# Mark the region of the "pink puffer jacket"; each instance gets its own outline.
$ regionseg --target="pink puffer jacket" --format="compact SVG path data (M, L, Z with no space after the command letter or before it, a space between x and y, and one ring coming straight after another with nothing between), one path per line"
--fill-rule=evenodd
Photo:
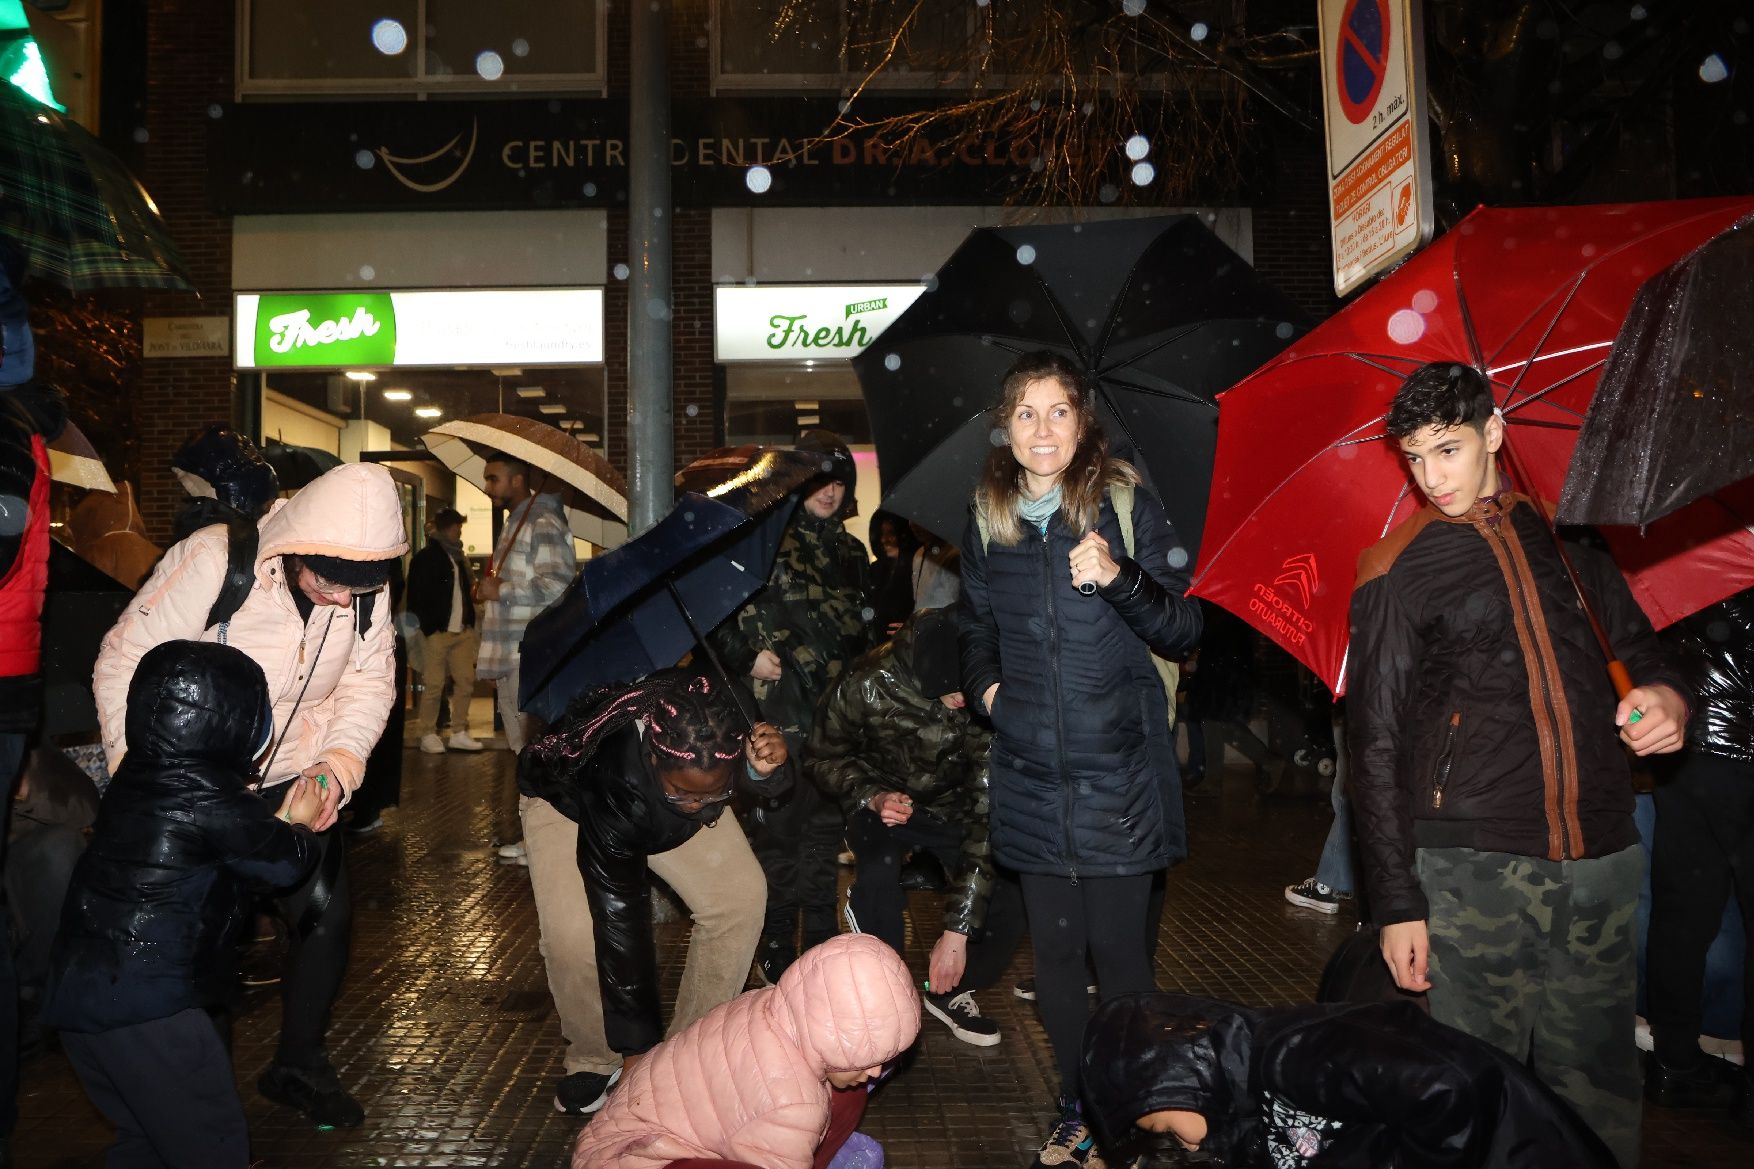
M743 1161L770 1169L809 1169L827 1126L831 1104L827 1072L865 1069L884 1064L911 1045L919 1031L921 1000L900 957L871 935L843 934L804 953L772 988L750 991L719 1007L676 1036L652 1049L579 1136L573 1154L572 1169L660 1169L671 1161L693 1157Z
M285 739L260 771L270 785L284 781L322 760L350 796L363 779L365 761L382 732L395 699L393 615L387 591L376 595L369 628L360 636L353 607L318 606L307 624L300 616L283 575L281 556L299 552L357 560L380 560L403 555L408 548L398 494L388 471L375 465L347 464L323 474L288 501L278 502L260 522L254 586L225 629L224 641L248 654L264 669L274 704L275 735ZM228 539L224 526L205 527L170 549L103 640L92 682L108 765L113 774L126 750L124 729L127 689L139 660L153 647L170 639L221 641L220 628L205 629L206 618L220 590L227 569Z

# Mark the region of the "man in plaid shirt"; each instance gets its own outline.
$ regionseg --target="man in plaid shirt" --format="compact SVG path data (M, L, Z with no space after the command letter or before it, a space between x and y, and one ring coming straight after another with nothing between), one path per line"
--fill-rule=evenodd
M559 495L534 492L528 463L497 454L485 464L484 488L491 501L509 510L487 574L476 586L476 599L482 604L481 643L477 663L477 677L495 682L497 706L505 727L508 748L520 752L530 735L529 719L518 710L520 644L529 621L562 595L575 577L576 563L573 539Z

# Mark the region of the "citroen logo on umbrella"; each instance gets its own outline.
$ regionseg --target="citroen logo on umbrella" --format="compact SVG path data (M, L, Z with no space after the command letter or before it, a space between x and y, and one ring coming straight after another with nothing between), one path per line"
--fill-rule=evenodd
M416 192L429 193L446 189L457 181L468 167L473 157L478 142L478 119L471 119L471 128L467 131L468 143L462 150L460 161L448 175L435 181L425 182L419 181L412 174L413 169L432 163L457 149L465 136L462 131L439 148L423 156L402 156L393 154L385 147L379 146L375 152L391 175L405 187Z

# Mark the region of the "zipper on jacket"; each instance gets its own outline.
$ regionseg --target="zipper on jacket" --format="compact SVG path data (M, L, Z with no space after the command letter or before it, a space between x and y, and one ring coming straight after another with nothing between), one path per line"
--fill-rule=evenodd
M1559 735L1570 731L1560 726L1553 700L1552 686L1547 665L1537 647L1533 655L1542 698L1541 711L1553 734L1553 770L1557 788L1558 822L1557 826L1561 844L1561 859L1570 857L1571 843L1565 817L1566 781L1562 751L1559 746ZM1498 526L1488 525L1488 530L1502 547L1516 599L1532 637L1537 617L1520 573L1516 570L1515 559L1508 540Z
M1050 543L1045 532L1040 533L1044 571L1043 579L1050 641L1049 676L1051 680L1056 732L1056 767L1061 782L1062 826L1071 883L1077 886L1076 847L1073 838L1073 796L1071 782L1065 766L1063 709L1060 690L1060 646L1052 584L1053 572Z
M1462 716L1458 710L1452 713L1448 721L1443 748L1440 754L1435 772L1432 805L1434 810L1441 809L1445 786L1453 768L1454 754L1457 736Z

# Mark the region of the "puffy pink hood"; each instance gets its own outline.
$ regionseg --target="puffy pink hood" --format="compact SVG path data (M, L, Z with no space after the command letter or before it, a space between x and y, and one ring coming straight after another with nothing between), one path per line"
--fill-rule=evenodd
M266 563L284 554L308 553L356 561L384 560L404 555L410 550L394 480L384 468L371 464L350 463L331 469L297 492L290 500L276 502L259 525L258 578L266 580Z
M874 936L841 935L802 954L774 988L746 992L651 1051L580 1134L573 1154L572 1169L659 1169L674 1160L698 1157L744 1161L771 1169L808 1169L826 1129L831 1104L827 1072L860 1070L889 1062L914 1042L920 1026L921 1000L903 961Z

